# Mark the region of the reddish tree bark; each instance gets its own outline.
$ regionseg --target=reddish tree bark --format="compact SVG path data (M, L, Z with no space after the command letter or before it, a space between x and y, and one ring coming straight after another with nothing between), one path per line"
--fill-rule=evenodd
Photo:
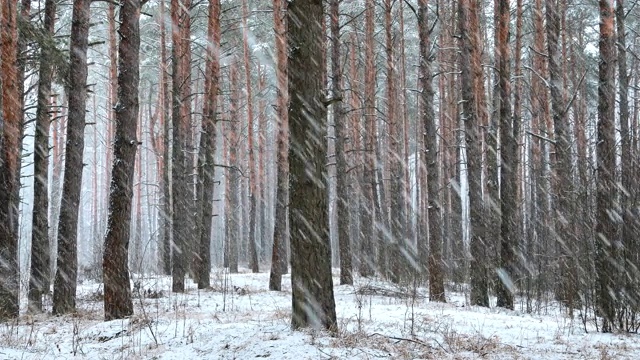
M0 3L0 98L0 321L17 318L19 314L18 232L17 228L19 183L18 172L20 165L20 151L21 145L20 132L22 111L20 105L21 91L17 81L18 71L17 38L17 2L6 0Z
M482 194L481 169L482 156L481 141L482 134L480 112L484 111L479 100L477 90L482 78L482 70L480 62L480 40L478 20L478 0L463 0L459 3L458 14L458 24L461 34L460 40L461 54L461 85L463 105L462 115L465 125L467 157L467 170L469 186L469 195L471 238L470 248L471 256L470 264L471 284L470 301L472 305L489 307L488 290L488 276L486 267L487 257L485 246L485 232L484 207Z

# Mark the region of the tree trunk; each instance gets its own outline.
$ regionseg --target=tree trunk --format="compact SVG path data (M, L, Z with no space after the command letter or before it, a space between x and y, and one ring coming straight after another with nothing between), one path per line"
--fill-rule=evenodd
M434 95L430 65L429 40L428 5L427 0L420 0L419 5L419 17L418 21L420 42L420 74L419 78L420 84L420 115L424 132L423 146L425 146L421 155L422 166L427 169L427 194L428 202L427 215L429 228L428 234L420 233L420 249L424 251L428 242L429 254L420 253L421 265L421 274L429 273L429 301L446 302L442 253L442 230L440 198L439 194L440 182L440 176L438 166L438 137L434 107Z
M556 160L555 173L556 217L558 220L555 235L560 252L560 266L559 275L562 282L558 286L557 298L567 306L571 315L574 304L578 301L576 288L578 280L575 275L576 270L573 257L575 252L574 247L576 242L574 238L575 230L573 225L574 219L574 185L572 177L572 142L564 99L564 89L562 85L562 74L559 41L559 37L561 29L559 9L556 0L546 0L546 6L547 46L549 63L549 83L551 98L551 108L555 132L555 156Z
M327 147L326 142L326 111L323 95L322 72L323 64L320 60L324 41L322 36L323 8L321 0L294 0L289 2L288 17L288 39L291 51L289 55L289 96L291 100L289 112L291 143L289 152L290 168L290 189L291 193L290 210L292 273L292 325L294 329L306 327L321 328L337 331L335 304L331 271L331 253L328 223L326 164Z
M242 19L243 35L243 55L244 59L247 102L248 140L248 159L249 203L249 218L248 245L249 267L253 273L259 272L258 256L255 231L256 227L256 218L258 195L256 191L255 161L254 148L254 120L252 92L251 69L251 65L249 52L248 27L247 23L248 15L248 0L242 0L242 9L243 15Z
M346 154L347 124L347 117L344 111L342 87L342 73L340 53L340 43L339 0L332 0L330 4L330 25L332 49L331 56L331 72L332 76L331 80L332 88L331 94L333 99L333 112L336 135L335 151L336 155L337 195L337 217L339 250L340 268L340 284L353 284L353 280L351 272L351 242L349 228L349 204L347 164Z
M171 102L169 90L168 72L166 43L165 8L165 1L161 0L159 5L160 9L160 78L161 95L162 95L161 111L162 117L162 138L163 144L162 149L161 188L162 193L161 218L162 237L161 238L161 248L162 270L164 275L171 275L172 265L171 266L172 240L172 221L173 217L172 208L172 187L169 170L172 164L171 147L171 125L168 111L171 107Z
M608 333L614 329L615 314L616 274L616 236L617 224L610 214L615 210L615 173L616 169L615 150L615 66L616 56L615 49L614 10L609 0L599 0L600 18L599 32L600 36L599 45L600 58L599 65L597 143L596 150L597 191L596 240L596 250L595 259L597 283L596 292L598 313L603 319L601 330Z
M229 156L228 160L229 164L232 168L227 171L230 183L229 206L227 210L227 225L231 228L228 233L227 244L229 267L230 273L238 273L238 256L239 254L238 243L240 235L240 219L239 215L241 203L241 197L239 191L241 180L239 172L236 168L239 164L237 151L239 143L238 103L239 96L238 91L238 77L236 59L230 65L230 127L228 140L229 144Z
M20 133L21 115L20 100L21 96L17 81L17 2L8 0L0 3L0 76L0 212L0 322L19 317L19 311L18 227L17 229L19 182L18 171L20 164L20 152L21 144Z
M109 199L109 216L105 241L103 265L105 320L121 319L133 315L133 308L129 276L128 259L128 248L130 235L135 161L138 142L137 135L139 104L139 65L140 33L139 22L141 6L140 0L122 0L120 7L119 30L120 38L118 53L118 104L115 109L115 132L113 176ZM138 227L142 222L138 221Z
M390 187L389 191L390 201L390 231L391 237L388 250L389 264L388 274L390 279L396 283L403 279L408 279L406 264L410 263L408 248L406 241L406 228L405 201L403 180L404 176L403 161L403 146L402 117L397 115L396 70L394 47L392 35L392 0L385 0L385 34L387 98L386 121L389 128L389 136L390 144L389 153Z
M500 154L501 158L500 179L500 209L501 217L500 240L500 256L498 274L499 280L497 284L497 306L514 309L515 263L515 252L516 246L515 241L517 235L515 230L518 222L516 208L517 195L516 191L517 181L517 146L514 120L511 111L510 67L509 36L510 9L508 0L497 0L497 21L497 59L495 59L498 69L498 93L499 104L498 115L500 127Z
M68 92L68 118L65 157L65 166L58 231L57 268L54 281L53 310L53 315L61 315L75 311L77 279L77 238L78 216L82 179L84 140L84 134L87 90L86 85L88 69L87 62L88 39L90 20L90 0L74 0L70 45L70 67Z
M190 71L190 24L190 0L171 0L171 14L173 26L178 28L172 30L173 46L172 50L173 66L173 109L172 113L173 129L172 189L173 203L173 236L174 244L172 258L172 292L184 292L184 279L188 268L187 257L191 249L189 240L191 220L190 216L192 193L190 186L189 148L189 137L191 124Z
M201 230L198 253L197 276L198 288L202 289L210 287L210 270L211 266L210 251L213 210L213 198L215 178L215 164L217 112L218 79L219 74L220 24L220 0L212 0L209 4L208 31L208 44L207 48L205 90L203 112L203 121L200 148L200 153L198 166L202 198Z
M276 61L277 101L276 108L278 124L277 153L276 157L277 169L277 181L276 198L275 221L269 289L281 291L281 277L288 265L286 248L288 240L287 223L289 196L289 164L288 160L289 140L288 117L288 76L287 53L287 44L285 15L287 10L287 1L279 0L274 0L273 4L274 12L274 29L276 40Z
M51 118L49 112L49 101L53 74L51 49L43 47L40 56L37 104L34 161L34 199L32 225L31 250L31 264L28 299L29 299L29 312L42 312L42 295L49 291L48 287L50 276L50 254L48 232L49 225L48 218L48 180L49 158L49 134ZM54 27L56 12L56 4L54 0L45 0L44 11L44 28L46 32L46 36L52 39L54 35Z
M364 161L361 188L363 199L361 203L362 221L362 231L359 243L359 274L364 277L374 276L375 260L375 248L378 244L375 217L376 213L375 198L376 185L375 174L375 147L376 119L375 97L376 77L374 47L374 27L375 5L373 0L367 0L365 4L365 41L364 90L364 149Z
M480 102L477 98L476 85L482 78L480 59L478 13L478 7L477 0L462 0L459 5L458 12L458 18L461 35L460 39L461 55L461 82L463 106L462 114L465 125L467 157L467 172L469 187L470 222L471 232L471 241L470 246L471 258L470 262L471 290L470 301L472 305L489 307L488 290L488 278L486 266L487 258L485 247L485 232L484 207L482 193L481 170L482 154L481 141L482 131L478 111Z
M620 283L625 289L625 305L636 311L640 305L640 298L637 292L640 275L637 268L638 244L637 236L638 232L638 225L633 204L638 190L634 172L633 162L637 157L637 149L632 147L633 135L629 125L630 112L628 95L629 89L629 75L627 71L627 60L625 18L625 11L624 0L617 0L616 5L617 47L619 99L619 112L621 147L621 170L622 174L621 211L623 216L621 237L624 254L624 267L627 274L626 281Z

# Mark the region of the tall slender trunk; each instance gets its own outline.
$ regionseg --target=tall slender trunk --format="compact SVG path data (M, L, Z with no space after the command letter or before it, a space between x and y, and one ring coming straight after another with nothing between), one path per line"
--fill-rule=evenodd
M522 60L521 62L523 25L522 12L522 0L517 0L516 5L516 29L514 49L514 69L515 83L513 95L513 131L516 141L516 154L513 155L517 164L512 166L512 171L517 172L514 176L518 179L516 187L517 198L516 209L518 221L522 223L522 217L524 214L522 203L525 191L523 181L525 179L524 170L524 161L522 161L522 146L518 143L524 143L521 136L522 120ZM524 268L521 263L516 263L513 270L520 277L511 281L522 279ZM525 254L522 246L525 241L520 241L516 248L521 254ZM524 229L519 234L523 240Z
M256 236L260 241L260 248L259 259L263 262L267 262L267 256L272 254L267 254L271 242L266 233L266 217L267 213L266 198L268 180L265 174L265 166L267 149L265 144L266 136L266 128L267 122L266 113L267 103L264 94L266 83L266 75L264 71L261 71L261 67L258 67L258 93L261 95L258 101L257 128L257 149L258 153L257 166L257 175L256 190L258 195L257 203L256 226Z
M172 162L171 141L171 127L169 111L171 108L171 101L169 89L169 81L168 77L169 69L167 64L165 2L161 0L160 5L160 79L159 81L160 85L161 103L158 105L162 107L161 112L162 149L161 160L162 167L157 170L161 173L160 190L162 193L161 216L161 254L162 272L166 275L171 275L171 257L172 251L171 247L172 239L172 221L173 217L172 208L172 187L169 168L170 170Z
M115 108L115 132L113 176L109 199L109 214L104 249L103 269L104 283L104 302L105 320L121 319L133 315L133 307L129 276L128 257L128 248L131 226L132 204L136 155L139 140L137 135L139 116L139 73L140 27L139 22L141 7L141 0L121 0L119 33L121 37L118 52L118 104ZM136 226L142 226L139 219ZM140 207L139 194L137 201ZM139 193L141 184L137 186Z
M639 274L637 265L640 265L637 260L638 248L638 223L633 203L638 190L634 172L633 162L637 159L637 149L632 148L633 135L630 128L629 121L630 117L628 91L629 93L629 76L627 68L627 53L626 46L625 11L624 0L617 0L616 4L617 48L619 100L619 112L621 147L622 157L621 155L622 187L621 195L622 231L621 236L624 258L625 270L628 274L625 283L619 284L627 290L623 292L627 298L623 299L627 305L636 311L640 306L640 298L637 294Z
M117 101L117 61L118 53L117 49L116 14L116 2L110 2L107 9L108 25L108 45L109 67L109 82L107 102L107 121L106 142L106 155L105 172L103 188L109 189L112 177L112 169L114 152L113 151L115 120L115 108ZM98 241L93 251L93 258L102 261L103 257L103 241ZM108 212L106 211L100 215L103 220L102 224L106 224L108 216ZM104 203L108 204L109 192L105 191L103 195ZM105 233L107 229L102 229L101 234Z
M87 64L87 55L90 18L90 0L74 0L73 9L70 48L70 67L68 93L68 118L65 154L65 165L61 206L59 218L57 258L57 269L54 280L53 311L55 315L66 314L75 311L77 279L77 238L78 216L82 179L83 156L84 146L84 134L87 92L86 85L88 69Z
M559 37L561 29L560 16L560 10L556 0L546 0L546 6L547 46L549 63L549 83L551 99L551 108L555 132L555 157L556 161L555 172L556 177L554 182L556 199L555 208L558 221L555 236L560 252L560 274L561 282L557 296L568 308L571 315L577 298L577 282L574 258L576 241L574 238L575 230L573 225L574 221L574 185L572 177L572 141L564 101L565 93L563 85L559 41Z
M425 244L428 244L429 254L420 253L422 274L429 273L429 301L445 302L444 275L442 252L442 231L441 210L439 190L440 186L440 175L438 167L438 136L434 106L433 78L430 67L429 38L428 7L428 0L420 0L419 5L418 21L420 42L420 100L421 120L424 131L422 162L422 166L427 169L427 192L428 204L427 209L428 227L428 234L420 233L420 249L425 250Z
M550 217L548 213L550 209L548 186L548 179L544 178L547 173L547 160L546 151L548 144L543 140L546 135L546 123L549 116L548 91L543 80L547 73L547 65L544 57L545 47L545 36L542 0L535 0L533 21L535 31L539 35L535 37L533 48L531 83L532 89L530 93L531 111L530 131L541 137L530 137L531 161L531 196L530 223L532 227L529 240L532 260L539 270L544 270L549 266L548 258L550 255L548 243L551 232L550 225ZM546 278L550 275L543 271L539 271L536 281L536 290L538 296L549 289Z
M249 42L248 37L249 29L247 23L248 15L248 0L243 0L242 5L243 51L243 55L245 71L245 81L247 101L248 140L248 158L249 206L248 252L249 260L249 266L254 273L259 272L258 256L255 231L256 225L256 217L258 196L256 190L255 162L254 145L254 119L252 91L251 66L249 51Z
M478 98L477 85L482 79L482 70L480 62L480 52L479 43L480 39L478 19L478 5L477 0L462 0L459 5L458 12L458 18L461 35L460 39L461 55L461 82L463 106L462 114L465 125L467 157L467 172L469 187L470 222L471 232L471 241L470 246L471 258L470 262L471 290L470 301L472 305L489 307L488 290L488 277L486 265L487 257L485 246L485 229L484 208L482 191L481 172L482 153L481 142L482 132L479 112L485 110L480 106L481 102Z
M240 175L236 169L229 169L227 173L229 177L230 187L230 194L229 207L227 210L228 219L227 224L230 228L227 239L229 270L232 273L238 273L239 240L240 236L240 215L241 197L239 188L241 183ZM228 165L236 168L239 164L238 157L239 135L238 108L239 91L238 86L237 61L234 59L230 66L230 112L230 121L228 141L229 150Z
M172 51L173 65L173 109L172 113L173 131L172 185L173 207L173 236L174 244L172 258L172 291L177 292L184 292L184 280L188 267L187 259L191 248L191 242L189 238L192 230L191 226L190 205L193 194L190 184L191 175L190 174L189 137L191 124L190 69L190 12L191 0L171 0L172 33L173 45Z
M205 81L205 90L203 112L203 122L201 138L199 163L198 165L202 199L201 229L198 253L197 276L198 288L203 289L210 286L210 269L211 265L210 252L213 210L213 198L215 178L215 166L214 162L216 147L217 104L219 68L220 30L220 0L212 0L209 4L208 31L207 55L206 60L207 77Z
M500 128L500 157L501 161L500 176L500 211L501 217L500 240L499 281L497 285L497 306L514 309L515 273L515 252L516 246L515 241L517 234L515 230L518 222L516 208L517 195L516 191L517 175L517 153L516 126L511 109L510 65L509 34L510 11L508 0L496 0L498 11L497 45L498 85L499 94L495 95L499 97L499 107L498 111Z
M48 218L48 211L49 207L48 196L49 136L51 117L49 111L49 103L53 73L50 49L42 48L40 57L37 104L34 161L34 191L31 248L31 265L28 296L29 302L29 312L42 312L42 295L49 291L48 287L50 275L50 254L48 232L49 225ZM44 28L48 37L53 37L56 12L56 4L54 0L45 0L44 11Z
M615 152L615 63L616 59L615 44L614 11L610 0L600 0L599 49L600 54L599 69L598 104L598 113L596 157L597 183L597 210L595 231L597 235L595 240L596 246L595 260L597 283L596 292L598 313L603 319L601 330L605 332L611 332L615 326L615 296L617 292L616 283L616 270L614 266L617 256L616 234L617 224L610 214L615 208L615 171L616 167Z
M0 321L17 318L19 313L18 226L18 210L19 182L18 173L20 166L20 155L21 142L20 129L22 120L21 115L22 110L20 104L21 92L17 80L18 73L17 36L17 2L9 1L0 2L0 109L0 282Z
M390 207L390 229L391 237L388 255L390 264L389 275L390 279L395 282L408 278L407 273L410 253L408 244L406 242L406 225L404 188L403 181L404 177L403 160L403 145L402 116L397 115L396 70L394 44L392 36L392 0L385 0L385 25L386 67L387 123L389 130L390 149L389 156L389 165L390 181L389 185Z
M287 217L289 197L289 173L288 152L289 146L288 113L288 78L286 24L287 1L279 0L273 0L274 14L274 29L276 41L276 75L277 87L276 110L278 121L277 150L276 158L277 168L277 180L276 199L275 220L271 269L269 286L270 290L281 290L281 277L287 266L287 254L286 247L288 242L287 233Z
M361 190L364 195L361 207L362 213L362 232L359 244L360 259L359 264L359 275L366 277L374 275L375 262L376 258L374 248L381 252L376 225L376 210L375 201L376 183L375 174L376 122L375 93L376 81L374 49L374 27L375 5L373 0L366 0L365 5L365 46L364 85L364 146L365 150Z
M366 208L365 199L363 195L361 185L363 181L362 163L367 157L362 155L364 150L363 146L361 125L362 123L362 115L361 86L359 86L362 80L358 71L357 54L356 46L357 42L357 33L353 30L350 34L349 49L349 79L350 83L349 104L349 129L351 133L351 145L350 168L351 172L350 193L354 199L351 203L351 221L350 225L351 229L351 253L352 269L354 260L356 269L359 268L359 262L361 254L353 254L359 247L364 229L362 224L365 212L371 210Z
M336 137L335 145L336 163L337 216L340 266L340 284L352 284L353 280L351 272L351 242L349 228L349 213L347 161L346 157L347 119L343 104L342 81L342 73L340 49L341 45L340 41L339 0L332 0L330 4L330 25L332 50L331 55L331 77L333 104L333 116L335 125Z

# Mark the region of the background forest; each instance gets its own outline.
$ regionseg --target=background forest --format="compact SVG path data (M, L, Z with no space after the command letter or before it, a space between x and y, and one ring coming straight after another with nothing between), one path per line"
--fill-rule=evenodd
M130 275L153 274L171 275L173 292L185 292L185 276L195 280L202 289L210 287L211 266L237 273L240 266L271 274L269 289L278 290L291 262L291 273L332 287L329 263L340 268L340 284L352 284L355 277L376 277L396 283L427 283L429 300L444 302L448 291L464 291L470 305L503 307L537 313L556 300L568 314L596 324L598 330L637 332L640 327L640 239L638 163L640 152L640 7L635 1L523 0L340 0L316 1L80 0L1 0L0 203L0 321L18 316L20 294L27 294L29 312L73 313L78 281L103 279L106 319L132 315ZM332 290L309 290L321 306L311 324L335 327ZM317 78L318 89L298 82Z

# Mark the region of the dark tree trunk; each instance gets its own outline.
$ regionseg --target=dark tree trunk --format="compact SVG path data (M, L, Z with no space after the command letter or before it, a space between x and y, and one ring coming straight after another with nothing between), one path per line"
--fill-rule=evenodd
M48 216L48 179L49 157L49 134L51 118L49 111L49 101L53 74L51 49L43 47L41 51L39 70L38 96L37 101L34 164L34 191L31 248L31 264L28 299L29 299L29 312L42 312L42 295L49 291L48 285L50 281L50 255L48 231L49 227ZM54 25L56 13L56 4L54 0L45 0L44 11L44 26L48 39L52 41L54 34Z
M190 0L171 0L171 14L173 26L178 28L172 30L173 44L172 52L173 64L173 107L172 111L173 133L172 185L173 207L173 238L174 244L172 258L172 292L184 292L185 288L184 280L188 267L187 259L191 249L189 238L191 231L190 203L193 195L190 186L189 144L188 140L190 132L191 121L190 74L189 38L190 34Z
M210 284L210 270L211 266L210 251L213 209L213 198L215 178L215 167L214 160L216 148L217 103L219 67L220 31L220 0L210 0L209 5L208 32L208 45L207 49L205 91L202 132L200 141L199 174L202 198L201 231L199 244L197 274L198 289L208 288Z
M128 247L130 237L135 160L138 143L137 135L139 104L139 65L140 33L139 22L141 6L140 0L122 0L120 5L119 32L121 37L118 52L118 104L115 108L115 133L113 174L109 199L109 214L104 249L103 267L105 320L121 319L133 314L133 308L128 265Z
M616 167L615 152L615 63L616 59L615 46L614 10L609 0L599 0L600 18L599 32L600 36L599 45L600 58L599 66L598 107L597 143L596 150L597 188L596 240L595 238L596 250L595 259L597 282L596 290L598 314L603 317L602 332L609 332L613 330L615 318L616 269L614 265L616 261L616 236L617 224L610 214L615 210L615 171Z
M497 0L497 5L497 57L496 61L498 69L498 94L493 95L498 97L499 106L498 113L501 144L500 149L501 163L500 176L500 209L501 217L500 240L500 256L498 273L499 279L497 286L497 306L514 309L515 264L516 232L517 220L516 206L517 196L516 192L517 180L517 147L514 121L511 111L510 70L509 35L509 29L510 13L508 0Z
M285 16L287 9L287 1L279 0L274 0L273 4L274 10L274 29L276 40L276 56L277 66L276 70L277 90L277 103L276 108L278 120L278 132L276 161L277 165L277 179L275 221L269 289L280 291L282 274L286 272L288 266L286 248L288 241L287 223L289 195L289 165L288 158L289 140L288 117L288 89L287 56L287 44Z
M18 72L17 41L17 2L11 1L5 1L0 4L0 131L0 321L17 318L19 313L18 226L17 228L19 184L18 172L20 167L21 132L21 108L20 104L21 90L17 81Z
M327 123L323 94L322 71L323 66L321 60L324 40L322 36L323 8L321 0L294 0L289 2L288 17L288 40L290 45L289 62L289 94L290 102L289 113L291 144L289 153L290 167L290 210L292 273L292 325L294 329L306 327L321 328L337 331L335 304L331 271L331 259L327 199L326 139Z
M427 242L429 250L428 258L426 262L427 254L420 252L421 266L421 274L429 273L429 301L445 302L444 275L442 252L442 232L441 211L439 191L440 185L440 176L438 166L438 137L434 107L434 94L430 67L429 38L429 24L427 20L428 9L427 0L420 0L419 5L418 19L420 42L420 74L419 78L420 84L420 113L424 134L422 154L420 156L423 166L427 171L427 194L428 202L427 213L429 229L427 234L421 233L418 240L421 244L419 248L424 252Z
M82 179L85 122L87 91L86 85L88 69L87 64L87 55L90 20L90 0L74 0L70 44L70 68L68 90L68 118L65 157L65 167L58 230L57 269L54 280L53 315L61 315L75 311L77 279L77 238L78 216Z

